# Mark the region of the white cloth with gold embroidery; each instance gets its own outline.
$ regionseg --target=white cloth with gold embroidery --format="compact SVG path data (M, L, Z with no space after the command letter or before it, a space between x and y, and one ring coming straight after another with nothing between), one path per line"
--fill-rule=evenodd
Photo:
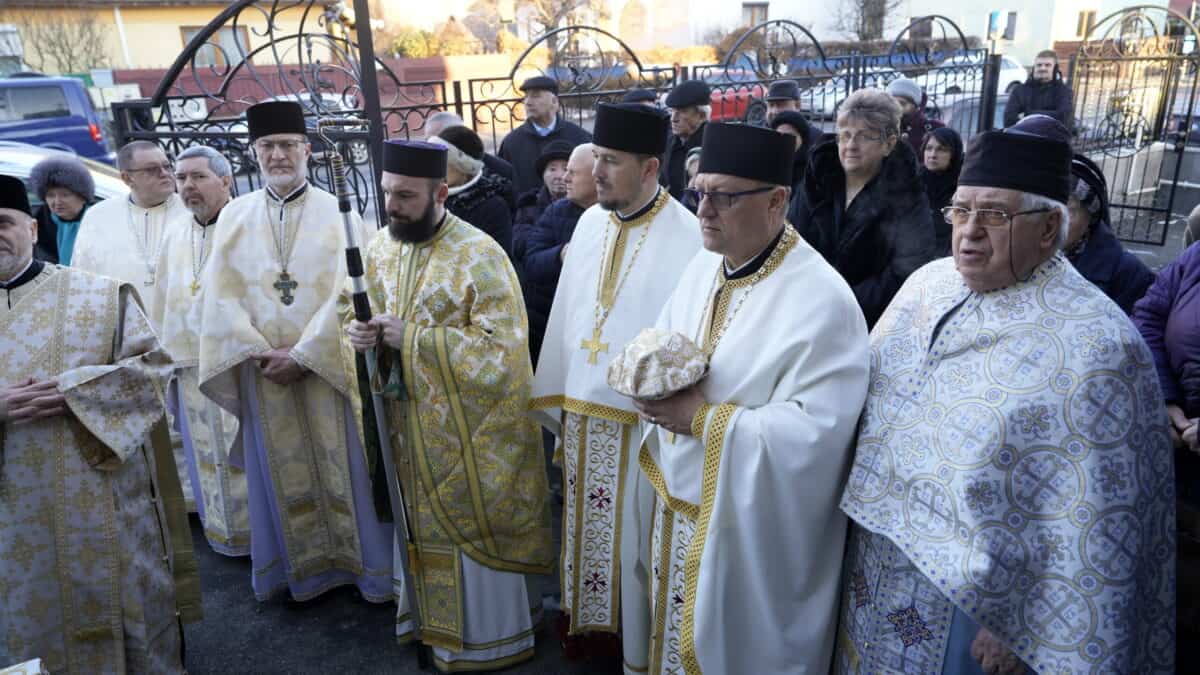
M784 234L762 268L764 276L724 282L718 302L711 302L719 280L724 281L722 256L705 251L695 256L663 311L657 328L696 336L697 343L711 349L711 333L722 334L711 355L709 375L698 385L707 402L692 425L697 437L649 427L640 465L658 494L652 539L654 638L651 651L650 673L824 673L828 670L833 644L846 517L836 507L854 430L866 393L869 364L865 321L850 288L832 268L787 225Z
M231 201L220 213L211 258L220 263L208 266L200 279L204 292L199 357L200 391L238 418L241 432L233 444L231 460L247 469L254 591L261 600L286 587L296 599L306 600L341 584L356 583L367 600L385 601L391 598L390 530L383 533L385 550L372 552L378 521L371 508L357 423L353 410L358 388L342 354L343 332L335 305L346 278L345 237L335 196L309 185L303 194L285 203L259 189ZM276 385L262 376L253 358L274 348L290 348L291 357L311 371L291 386ZM283 268L281 257L296 287L278 286ZM291 304L283 304L283 291L290 291ZM281 207L285 228L279 225ZM382 559L366 560L377 553Z
M229 454L238 432L237 418L200 393L198 371L203 302L200 276L209 263L217 225L201 226L189 212L167 227L156 267L158 274L151 304L158 313L150 318L157 327L161 342L171 355L175 365L175 377L168 394L168 407L171 411L175 429L181 436L184 457L178 459L181 480L190 490L211 548L225 555L248 556L250 531L245 473L242 469L229 463Z
M159 255L167 233L172 226L181 226L184 218L190 218L191 214L179 196L173 193L160 205L148 209L135 205L129 196L104 200L88 209L83 217L74 247L71 267L118 279L136 288L146 308L146 313L156 333L162 333L157 317L162 315L155 305L158 296L154 291L158 278ZM195 511L195 498L187 472L182 438L174 431L175 421L171 418L171 441L177 469L188 510Z
M8 658L19 661L38 657L54 673L181 673L180 638L163 501L155 483L154 455L145 451L145 439L162 414L162 393L171 365L154 334L133 289L114 280L48 264L35 278L8 293L8 303L0 303L0 384L8 386L31 377L40 380L56 378L70 412L66 415L22 424L0 424L0 635Z
M645 327L651 327L684 268L701 245L697 218L664 191L659 192L657 210L618 227L607 212L596 204L582 215L573 234L551 310L534 383L534 417L559 437L564 477L563 547L561 569L563 611L571 616L571 633L621 631L627 672L644 670L649 638L649 618L645 605L649 571L638 569L640 533L649 532L650 504L631 504L626 497L628 480L637 481L637 415L631 402L610 389L605 378L610 360ZM599 338L608 350L596 352L596 363L589 363L590 351L580 345L593 338L598 301L604 296L612 305Z

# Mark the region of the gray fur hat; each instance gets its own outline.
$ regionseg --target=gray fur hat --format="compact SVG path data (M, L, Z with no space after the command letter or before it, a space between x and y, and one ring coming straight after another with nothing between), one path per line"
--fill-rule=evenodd
M47 191L53 187L64 187L80 196L88 203L94 202L95 184L89 170L79 160L69 157L50 157L41 161L33 167L30 176L30 184L38 198L44 201Z

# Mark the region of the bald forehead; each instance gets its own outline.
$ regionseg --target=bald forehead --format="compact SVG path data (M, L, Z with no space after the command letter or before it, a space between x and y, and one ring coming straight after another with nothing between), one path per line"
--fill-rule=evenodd
M166 159L166 154L161 148L156 147L152 148L142 148L135 150L131 158L134 164L139 165L145 163L158 162L160 163Z

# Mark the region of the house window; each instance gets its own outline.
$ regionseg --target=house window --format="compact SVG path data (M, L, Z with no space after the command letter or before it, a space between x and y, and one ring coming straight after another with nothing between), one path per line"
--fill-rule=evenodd
M195 65L199 67L223 67L240 62L249 50L249 41L246 27L238 27L236 34L233 27L221 27L219 31L211 36L206 43L199 48L194 56ZM181 27L182 40L185 47L204 28L200 27Z
M1092 10L1087 10L1079 12L1077 22L1076 36L1082 38L1086 37L1090 33L1096 22L1096 11Z
M768 2L743 2L742 7L742 21L743 25L753 26L768 20Z

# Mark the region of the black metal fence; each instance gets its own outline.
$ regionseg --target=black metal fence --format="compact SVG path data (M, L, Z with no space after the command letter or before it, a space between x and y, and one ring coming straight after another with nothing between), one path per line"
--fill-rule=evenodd
M927 91L926 111L968 136L992 126L998 93L997 58L970 42L952 21L940 16L918 18L896 36L886 53L830 55L806 28L788 20L767 21L746 31L720 63L677 67L647 64L618 36L594 27L574 26L551 31L535 41L503 76L456 81L405 81L386 62L373 56L366 21L353 30L320 0L236 0L189 42L151 98L113 105L118 143L139 139L158 141L172 156L192 144L209 144L227 155L239 173L237 190L255 189L263 184L248 141L243 110L259 100L284 99L300 102L314 130L319 117L356 115L365 123L361 130L340 132L336 148L328 148L315 137L310 177L321 187L330 183L322 154L335 150L347 157L360 211L383 212L374 193L379 174L379 144L385 137L423 137L428 116L443 109L458 113L494 150L508 132L525 121L520 82L538 73L558 80L563 115L590 129L596 102L616 100L633 87L650 89L662 95L683 78L703 79L712 87L712 119L760 123L766 112L765 94L772 81L794 79L802 89L801 111L828 129L840 103L854 90L870 86L883 87L901 75L916 79ZM252 46L217 39L228 34L251 36ZM367 16L364 0L355 1L359 16Z
M1182 218L1200 201L1200 121L1196 104L1200 71L1200 54L1193 50L1185 54L1184 44L1196 45L1200 35L1188 18L1163 7L1132 7L1106 17L1095 26L1073 59L1068 77L1074 91L1076 148L1098 162L1108 178L1113 225L1119 237L1129 242L1164 245L1171 225Z

